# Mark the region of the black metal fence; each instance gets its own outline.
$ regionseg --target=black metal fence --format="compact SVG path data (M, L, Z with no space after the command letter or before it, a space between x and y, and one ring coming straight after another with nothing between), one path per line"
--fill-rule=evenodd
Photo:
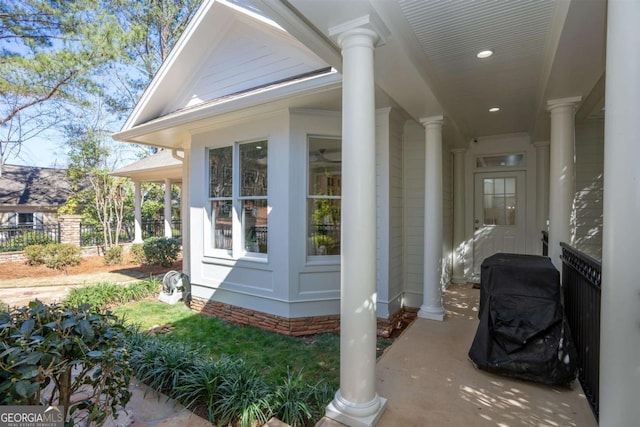
M60 228L58 223L53 225L39 225L35 226L31 225L6 227L0 227L0 252L22 251L26 246L38 244L60 243Z
M102 225L81 223L80 228L80 246L100 246L105 244L105 239L104 228ZM124 223L119 233L118 238L118 243L128 243L134 240L133 224L128 224ZM111 242L115 241L116 226L111 227Z
M145 239L149 237L163 237L165 234L164 225L164 221L144 221L141 223L142 233L142 238ZM179 239L181 238L181 220L173 221L171 224L172 228L172 237Z
M103 225L87 224L83 223L80 230L81 240L81 246L98 246L104 244L104 240ZM164 221L146 221L141 223L142 237L144 239L151 237L164 237ZM135 239L134 222L125 222L122 225L119 235L118 243L130 243ZM172 237L179 239L181 238L181 221L172 221ZM111 229L112 241L115 241L115 225Z
M600 345L600 316L601 294L601 262L573 248L565 243L561 243L563 268L562 273L565 312L578 353L579 379L596 418L599 414L599 367Z
M547 231L543 230L542 231L542 239L541 237L542 245L542 255L544 256L548 256L548 252L549 236Z

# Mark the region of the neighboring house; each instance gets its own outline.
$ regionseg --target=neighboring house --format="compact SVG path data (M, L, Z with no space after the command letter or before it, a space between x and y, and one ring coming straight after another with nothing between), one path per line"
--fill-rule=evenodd
M0 179L0 226L5 227L30 226L35 227L57 223L57 210L64 205L67 199L73 192L67 178L67 169L59 169L12 165L4 165Z
M194 308L236 320L295 334L335 328L340 318L341 344L341 387L327 414L349 425L373 425L386 404L375 392L375 327L390 325L403 310L415 308L421 318L444 320L441 290L447 283L477 280L481 261L495 252L541 253L540 232L548 229L552 262L561 267L559 242L567 242L603 260L602 351L600 424L608 426L634 425L640 417L634 399L640 394L637 273L640 203L637 136L640 132L640 59L637 42L640 3L631 1L408 1L205 0L116 138L183 152L184 270L190 275Z

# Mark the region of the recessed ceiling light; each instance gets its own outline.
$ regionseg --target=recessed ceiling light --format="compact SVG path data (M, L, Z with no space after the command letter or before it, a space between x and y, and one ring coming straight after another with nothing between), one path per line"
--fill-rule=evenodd
M489 112L496 112L500 111L500 107L491 107L490 109L489 107Z
M487 58L493 55L494 52L491 50L483 50L479 52L478 52L476 56L481 59Z

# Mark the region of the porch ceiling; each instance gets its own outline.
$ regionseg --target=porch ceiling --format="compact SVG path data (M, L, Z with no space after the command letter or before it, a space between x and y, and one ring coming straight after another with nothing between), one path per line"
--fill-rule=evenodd
M252 0L260 9L334 66L340 70L339 49L329 35L329 28L367 14L378 16L392 34L376 51L376 79L380 87L416 119L444 113L451 121L455 136L454 145L465 145L471 138L489 135L525 132L531 135L533 141L548 139L548 123L547 100L580 95L586 100L604 73L605 20L606 2L573 0L569 1L538 0L508 1L480 0L476 1L374 0L328 0L318 1L294 0L275 2L268 0ZM603 93L599 90L596 99L584 104L591 110L581 113L582 118L603 107ZM485 49L494 50L493 56L482 61L475 54ZM493 105L502 109L495 114L488 111Z

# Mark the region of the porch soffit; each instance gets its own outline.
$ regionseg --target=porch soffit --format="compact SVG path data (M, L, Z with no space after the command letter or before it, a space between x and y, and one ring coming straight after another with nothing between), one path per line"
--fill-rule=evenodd
M327 33L332 26L368 14L377 14L392 32L387 44L376 49L376 83L414 118L443 114L448 117L460 138L453 145L465 145L472 137L525 132L536 138L549 136L536 130L545 128L548 118L544 105L548 99L580 95L586 98L604 73L604 29L606 2L537 0L525 0L517 2L496 2L492 0L465 0L454 2L411 0L365 0L346 2L339 0L324 0L320 2L293 0L274 2L267 0L251 0L287 30L296 31L296 37L309 46L318 45L320 39L330 40ZM495 54L482 62L474 56L482 49L492 49ZM498 114L489 113L488 108L495 105L502 107ZM306 22L308 37L298 27ZM331 64L332 55L327 54L322 57ZM291 16L298 16L298 22L291 23ZM282 8L292 9L289 16Z
M182 174L183 166L181 161L174 158L170 150L161 150L156 153L140 160L115 170L111 174L117 176L121 176L130 178L135 181L158 182L162 182L167 178L175 182L182 180Z

